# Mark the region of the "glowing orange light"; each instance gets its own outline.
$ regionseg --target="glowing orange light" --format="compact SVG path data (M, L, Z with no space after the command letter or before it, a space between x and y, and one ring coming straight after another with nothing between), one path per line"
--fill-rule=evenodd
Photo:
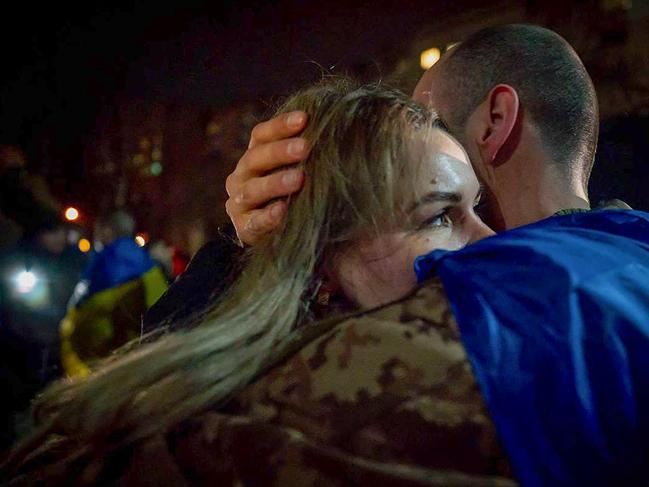
M68 207L65 211L65 218L69 221L74 221L78 219L79 217L79 212L76 208L72 207Z
M141 247L143 247L146 245L146 241L143 235L142 234L138 234L135 238L136 243Z
M422 52L420 56L420 66L424 69L428 69L434 65L441 57L441 52L439 48L433 47Z
M86 253L90 251L91 249L91 244L89 240L84 238L81 238L78 243L78 247L81 252Z

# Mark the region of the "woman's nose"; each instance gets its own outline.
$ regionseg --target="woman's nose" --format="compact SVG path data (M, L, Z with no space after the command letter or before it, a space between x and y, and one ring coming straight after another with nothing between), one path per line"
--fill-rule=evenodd
M472 215L470 218L469 227L469 238L468 242L469 244L490 236L495 235L495 232L489 227L476 215Z

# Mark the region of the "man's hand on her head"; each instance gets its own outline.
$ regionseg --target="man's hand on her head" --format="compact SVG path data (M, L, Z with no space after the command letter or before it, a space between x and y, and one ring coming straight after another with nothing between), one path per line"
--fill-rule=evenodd
M309 150L305 140L294 136L300 133L306 126L308 117L305 112L296 111L283 114L255 126L252 132L249 147L239 161L235 169L226 179L226 190L229 197L226 203L226 210L233 223L239 238L244 244L253 245L264 235L278 228L286 213L288 203L284 200L278 200L269 205L269 201L289 196L302 188L304 177L302 169L285 169L276 172L272 171L283 166L291 165L306 158Z

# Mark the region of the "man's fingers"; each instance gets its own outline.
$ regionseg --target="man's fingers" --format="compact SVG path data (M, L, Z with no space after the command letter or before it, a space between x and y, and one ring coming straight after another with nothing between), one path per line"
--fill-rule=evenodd
M286 213L287 204L284 200L276 202L266 207L260 208L269 201L292 194L302 186L304 178L303 172L297 168L270 174L273 170L302 161L308 156L309 149L305 140L295 136L301 132L308 123L308 118L305 112L296 111L282 114L268 121L258 124L252 131L249 148L239 161L235 169L226 179L226 188L229 198L226 202L226 210L232 221L242 242L251 245L261 236L277 227Z
M250 149L243 155L234 171L227 177L225 186L228 196L232 198L241 192L246 183L284 165L294 164L308 157L309 147L303 139L295 138L264 144ZM255 198L261 202L265 202L271 199Z
M237 194L233 195L234 204L239 212L245 212L261 206L267 202L276 198L288 196L301 188L304 180L304 174L302 169L292 169L275 173L267 176L251 179L243 185L241 191Z
M295 111L281 114L274 118L256 125L252 130L249 148L262 144L279 140L296 135L303 130L306 125L308 117L305 111Z
M280 225L287 210L287 203L284 201L277 201L265 208L257 210L251 211L243 228L238 234L239 239L244 243L248 245L253 245L263 236L275 230Z
M308 156L309 150L308 145L304 139L298 138L292 138L259 145L248 150L241 159L235 171L243 180L266 173L284 165L293 164L303 160Z

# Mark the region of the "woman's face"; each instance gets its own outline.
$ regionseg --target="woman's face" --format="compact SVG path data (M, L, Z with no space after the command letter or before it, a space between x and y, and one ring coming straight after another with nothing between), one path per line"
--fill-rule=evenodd
M436 129L426 142L424 164L418 164L415 186L406 200L404 220L409 222L408 229L391 231L381 235L359 241L351 245L334 260L333 278L346 296L362 308L371 308L401 298L414 289L417 283L413 265L416 258L436 249L455 250L494 233L479 219L474 210L480 199L480 187L464 149L450 135Z

